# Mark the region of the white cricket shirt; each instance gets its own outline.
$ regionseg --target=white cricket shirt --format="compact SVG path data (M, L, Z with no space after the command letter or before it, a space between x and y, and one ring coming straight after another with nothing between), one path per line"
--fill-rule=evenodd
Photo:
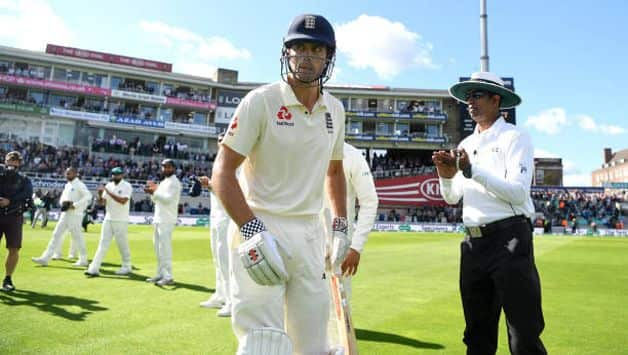
M178 208L182 187L180 182L174 173L169 177L165 178L159 183L158 187L152 195L151 198L155 206L153 223L164 223L177 224Z
M120 222L129 222L129 211L130 201L133 190L132 185L125 180L123 178L117 185L112 181L106 184L106 189L120 197L125 197L129 199L123 204L116 201L105 191L103 192L102 197L106 202L106 211L104 219L105 220Z
M92 199L92 195L83 182L77 177L71 181L66 183L63 190L59 200L60 204L64 201L72 201L74 205L74 209L68 209L65 213L72 215L78 215L82 217L85 210L88 206Z
M378 199L370 167L360 151L351 145L344 143L344 154L343 165L346 182L347 204L347 217L349 222L349 234L351 237L351 248L361 253L368 238L368 234L372 229L377 212L378 204ZM359 210L357 222L354 224L355 219L356 199L359 203Z
M216 225L229 219L229 217L224 208L217 197L212 190L210 193L210 225Z
M533 158L533 147L529 135L517 127L507 122L501 117L488 129L479 133L479 126L476 126L475 131L458 145L465 150L470 158L472 166L472 178L466 179L460 170L452 179L440 178L440 185L441 193L447 203L455 204L463 197L463 223L468 226L479 226L516 215L524 215L530 218L534 213L534 208L530 193L530 189L534 167Z
M247 157L242 164L242 172L239 179L245 198L252 209L283 216L301 216L318 214L322 209L324 183L330 160L343 160L344 122L345 118L343 106L339 101L324 90L310 113L296 98L291 87L286 83L281 81L276 83L266 85L250 92L241 102L235 112L222 144Z

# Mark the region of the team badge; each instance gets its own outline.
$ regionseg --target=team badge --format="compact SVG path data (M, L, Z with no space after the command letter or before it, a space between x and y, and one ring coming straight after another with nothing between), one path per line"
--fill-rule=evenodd
M333 121L330 113L328 112L325 113L326 122L326 126L329 134L333 134Z

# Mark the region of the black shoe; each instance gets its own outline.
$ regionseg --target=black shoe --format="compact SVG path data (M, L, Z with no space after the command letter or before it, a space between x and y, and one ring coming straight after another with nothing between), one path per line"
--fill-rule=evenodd
M84 274L89 277L91 278L92 277L98 277L99 275L99 273L94 273L86 271L85 270Z
M8 292L15 290L15 288L10 278L5 278L3 282L3 287L2 285L3 290L7 291Z

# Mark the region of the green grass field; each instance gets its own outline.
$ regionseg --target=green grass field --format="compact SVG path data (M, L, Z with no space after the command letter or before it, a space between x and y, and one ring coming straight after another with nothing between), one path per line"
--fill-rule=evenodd
M105 260L101 277L88 279L67 260L52 261L48 267L41 267L31 262L30 257L39 255L47 244L52 230L50 225L46 230L26 228L20 263L13 279L17 289L14 293L0 292L0 354L34 353L41 354L234 354L237 342L231 331L230 320L216 317L215 310L201 309L197 303L208 298L213 290L214 272L210 253L208 228L177 228L173 237L175 286L162 288L147 283L143 280L155 272L150 226L131 226L129 236L135 272L130 278L113 275L119 264L119 256L114 242ZM397 233L372 233L357 276L354 280L353 312L360 354L464 354L461 336L464 325L457 286L460 235ZM628 239L589 237L540 236L536 238L536 255L543 288L543 301L546 323L543 339L550 354L628 354ZM99 235L99 226L91 225L86 237L90 259L94 254ZM501 325L499 354L507 354L506 331ZM3 242L0 257L4 261L6 254ZM69 235L63 249L67 254Z

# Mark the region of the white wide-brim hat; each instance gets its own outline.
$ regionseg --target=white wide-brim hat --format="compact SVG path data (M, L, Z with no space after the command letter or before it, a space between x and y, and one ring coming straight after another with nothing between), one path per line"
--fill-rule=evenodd
M499 95L501 98L500 103L500 107L505 109L514 107L520 104L522 100L519 95L518 95L511 90L505 87L504 81L500 77L493 73L487 72L474 72L469 80L457 83L450 87L449 92L452 97L461 102L467 104L466 96L470 91L483 90Z

